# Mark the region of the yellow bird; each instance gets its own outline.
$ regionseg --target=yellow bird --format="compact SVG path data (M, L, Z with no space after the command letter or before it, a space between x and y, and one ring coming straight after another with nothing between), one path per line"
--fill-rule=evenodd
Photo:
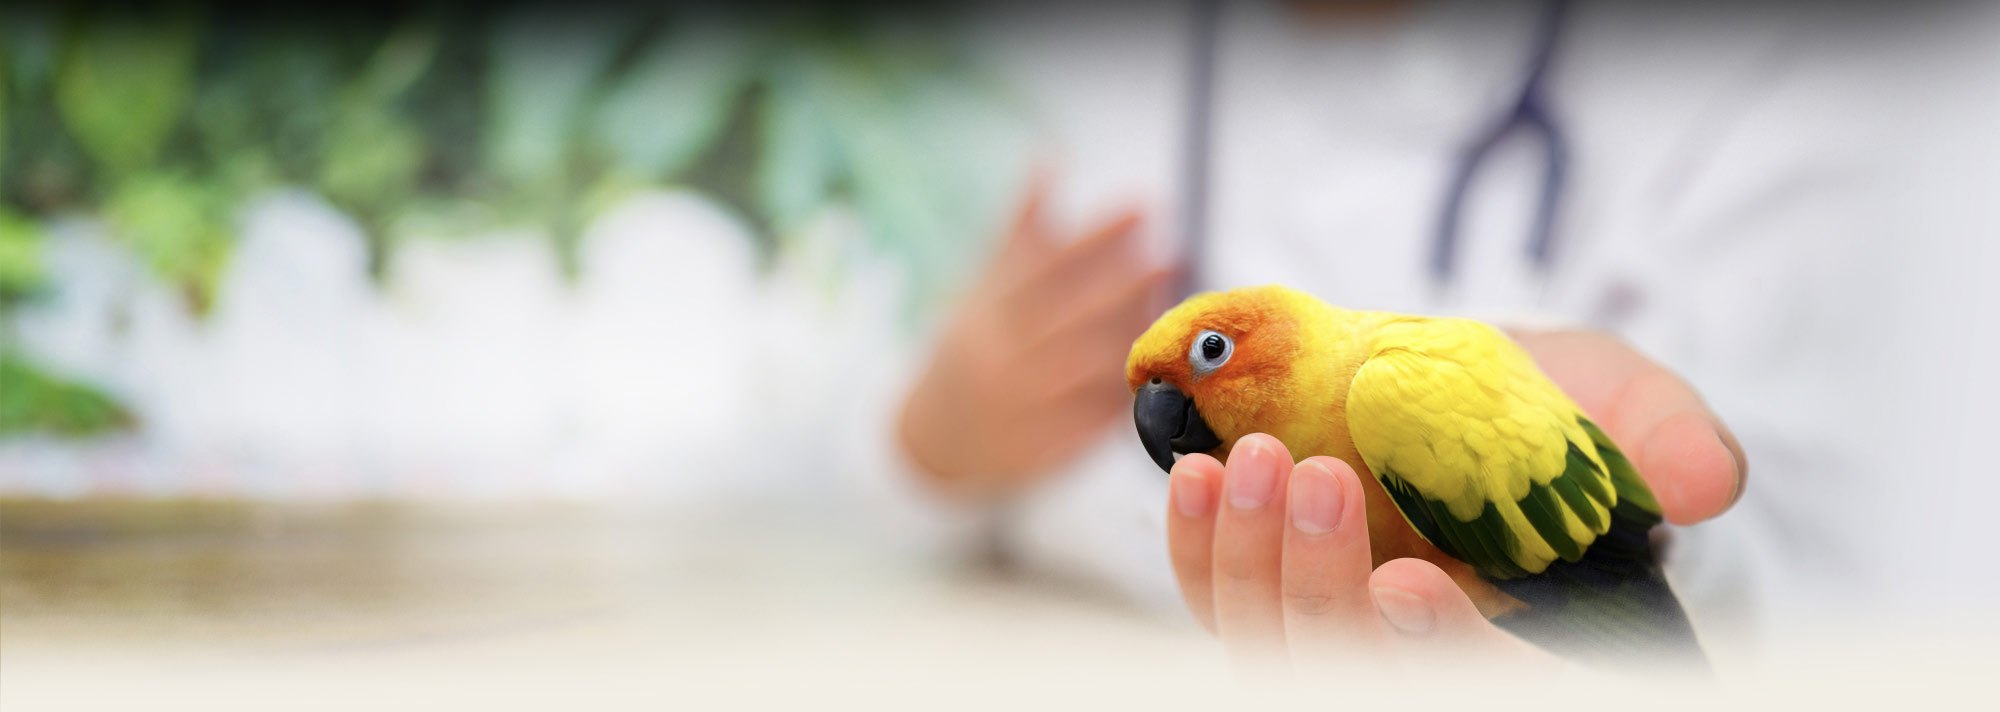
M1134 343L1126 368L1140 440L1159 467L1170 470L1177 454L1202 452L1225 458L1230 443L1257 431L1276 437L1298 458L1324 455L1342 459L1362 475L1375 563L1415 556L1441 565L1494 622L1548 648L1579 652L1698 651L1686 616L1662 576L1648 533L1662 520L1658 503L1625 456L1537 366L1526 352L1500 331L1479 321L1340 309L1293 288L1266 286L1195 295L1162 316Z

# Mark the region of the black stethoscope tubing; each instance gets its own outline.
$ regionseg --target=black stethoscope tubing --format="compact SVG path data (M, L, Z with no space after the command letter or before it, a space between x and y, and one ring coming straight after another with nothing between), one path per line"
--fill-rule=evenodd
M1541 140L1543 164L1542 184L1529 232L1526 257L1545 278L1554 259L1556 242L1555 218L1568 171L1569 144L1548 102L1546 81L1568 8L1568 0L1548 0L1538 24L1521 89L1498 117L1480 130L1458 154L1449 177L1433 236L1428 271L1434 287L1441 290L1452 283L1456 275L1463 207L1482 164L1509 137L1519 132ZM1178 222L1184 255L1179 292L1184 297L1206 283L1200 273L1208 241L1209 180L1213 148L1215 79L1220 29L1220 0L1194 0L1190 18L1190 44L1187 98Z

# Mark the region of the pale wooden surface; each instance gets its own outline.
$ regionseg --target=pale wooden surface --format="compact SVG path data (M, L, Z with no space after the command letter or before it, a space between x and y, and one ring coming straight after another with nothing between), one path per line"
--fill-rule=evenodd
M917 554L846 532L835 522L800 521L780 503L747 502L676 512L561 505L256 505L239 502L5 502L0 504L0 693L9 711L55 700L100 699L115 707L134 680L173 691L209 682L287 687L392 680L413 684L549 691L580 675L632 693L785 694L796 685L980 682L1029 675L1064 681L1085 671L1052 660L1092 659L1139 676L1215 672L1216 648L1197 633L1080 588L1002 574L956 558Z
M1545 710L1549 685L1560 685L1566 697L1633 700L1634 681L1559 675L1483 677L1480 670L1416 668L1390 674L1364 666L1297 671L1313 687L1243 688L1206 636L1074 585L1012 575L861 535L838 521L801 518L798 503L744 501L676 512L563 505L255 505L238 502L0 502L0 710L177 709L709 709L713 708L1110 709L1404 708L1414 699L1449 707ZM1645 683L1651 708L1708 708L1719 702L1783 702L1783 708L1948 698L1984 685L1993 659L1990 637L1860 637L1833 630L1826 641L1692 687Z

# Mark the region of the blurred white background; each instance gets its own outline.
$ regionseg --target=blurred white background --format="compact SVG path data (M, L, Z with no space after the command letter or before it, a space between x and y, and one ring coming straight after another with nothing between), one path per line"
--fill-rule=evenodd
M1032 547L1082 560L1100 537L1098 577L995 564L992 520L1033 508L931 502L883 457L892 412L1037 162L1057 176L1056 217L1073 225L1124 202L1148 208L1145 238L1157 257L1177 249L1190 29L1185 8L990 5L951 12L697 13L385 12L325 34L278 13L233 24L210 14L132 22L29 3L0 14L0 493L6 672L43 680L30 697L49 702L101 675L130 673L170 691L216 683L256 666L276 679L430 671L448 682L584 668L628 682L664 668L710 694L759 685L767 668L822 688L891 687L906 668L946 690L1019 674L1049 688L1170 681L1206 695L1220 654L1186 622L1158 564L1157 501L1078 477L1049 487L1088 528L1028 532ZM1702 387L1751 450L1753 494L1723 519L1680 534L1677 556L1731 563L1675 582L1710 605L1726 684L1814 686L1823 673L1889 689L1917 679L1948 693L1990 655L1999 570L1985 542L1993 361L2000 96L1994 12L1967 3L1878 12L1768 4L1694 12L1607 5L1579 49L1628 61L1585 63L1571 76L1614 109L1583 116L1581 136L1635 156L1646 181L1584 173L1576 217L1587 274L1549 299L1561 316L1616 330ZM1355 167L1430 150L1452 100L1506 84L1451 70L1458 45L1423 31L1382 57L1322 40L1356 37L1295 19L1311 2L1234 9L1218 137L1242 149L1217 161L1210 278L1219 283L1380 280L1361 306L1416 304L1431 284L1383 277L1391 258L1416 256L1432 205L1427 162L1379 172ZM1109 437L1080 464L1123 477L1140 452ZM1459 30L1484 28L1483 3L1422 5ZM1352 68L1362 92L1313 94L1292 86ZM1662 136L1658 124L1739 110L1751 119ZM1474 240L1477 260L1514 248L1513 213L1504 240ZM1672 151L1688 145L1719 159L1682 171ZM1601 293L1638 294L1654 311L1589 301Z

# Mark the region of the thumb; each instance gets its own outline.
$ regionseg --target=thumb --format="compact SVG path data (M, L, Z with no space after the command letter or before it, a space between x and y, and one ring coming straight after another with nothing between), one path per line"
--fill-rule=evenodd
M1396 636L1399 645L1416 649L1428 655L1441 652L1463 655L1506 655L1542 659L1550 658L1549 654L1499 629L1482 614L1459 586L1439 567L1422 559L1404 558L1390 561L1377 568L1370 578L1370 591L1378 612Z

